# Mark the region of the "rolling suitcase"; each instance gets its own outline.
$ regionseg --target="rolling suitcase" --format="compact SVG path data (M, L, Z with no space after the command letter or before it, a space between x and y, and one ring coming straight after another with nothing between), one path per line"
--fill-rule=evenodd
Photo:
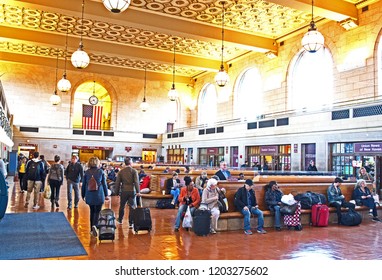
M300 219L301 209L301 205L298 201L297 206L295 213L292 215L284 215L284 223L290 230L293 226L296 230L302 230L301 220Z
M98 224L97 229L98 227L98 237L99 241L106 240L112 240L112 242L115 238L115 231L116 227L115 222L115 214L113 210L111 208L111 198L109 208L101 210L99 215Z
M138 233L138 231L143 230L151 231L152 227L152 223L150 209L146 207L142 207L142 201L140 198L140 206L133 210L133 228L135 233Z
M329 218L329 208L327 205L321 204L316 204L312 206L311 213L311 218L312 226L323 227L324 227L328 226Z
M205 236L209 234L210 233L211 215L211 211L209 210L204 210L196 209L194 213L193 222L193 230L196 235L201 236Z

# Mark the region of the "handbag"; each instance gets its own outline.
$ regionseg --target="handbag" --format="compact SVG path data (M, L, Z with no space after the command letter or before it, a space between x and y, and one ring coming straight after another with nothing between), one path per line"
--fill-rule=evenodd
M51 195L51 189L49 184L47 184L44 189L44 198L46 199L50 199Z
M296 210L298 206L298 204L296 203L291 205L287 204L283 204L280 208L280 213L284 215L294 215Z
M182 226L184 228L190 228L192 227L192 223L193 221L191 213L190 206L187 206L187 209L183 219Z

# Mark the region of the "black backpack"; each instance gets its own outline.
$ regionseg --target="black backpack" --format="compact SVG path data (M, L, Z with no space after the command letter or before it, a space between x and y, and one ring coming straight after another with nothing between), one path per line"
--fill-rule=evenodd
M158 199L157 203L156 204L156 208L163 209L174 209L175 207L175 205L171 204L172 200L171 197L170 199Z
M362 223L362 215L354 210L354 209L349 208L348 212L342 213L341 222L342 225L351 226L356 226Z
M30 160L29 164L28 165L27 175L27 179L33 181L37 180L39 178L41 179L39 175L40 173L40 167L41 169L40 161L35 162L34 160Z
M303 209L311 209L313 205L318 204L326 204L326 200L327 202L325 195L317 193L312 192L310 191L306 191L308 192L301 194L297 194L294 198L296 199L294 200L300 201L302 210Z

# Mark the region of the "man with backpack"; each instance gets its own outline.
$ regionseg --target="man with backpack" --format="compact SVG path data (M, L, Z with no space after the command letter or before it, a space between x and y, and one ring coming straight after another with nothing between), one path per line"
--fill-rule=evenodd
M39 152L34 152L33 154L33 158L27 162L26 169L26 174L25 174L27 181L27 192L26 201L24 207L28 209L29 202L31 195L32 191L34 192L33 205L33 209L35 210L39 209L38 201L39 199L39 193L42 185L42 181L46 176L43 164L39 158Z

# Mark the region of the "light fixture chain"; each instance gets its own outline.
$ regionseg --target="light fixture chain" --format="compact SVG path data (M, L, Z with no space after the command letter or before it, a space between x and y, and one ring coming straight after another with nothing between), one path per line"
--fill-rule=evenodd
M225 13L225 9L224 7L225 1L221 2L222 4L223 13L222 14L222 43L221 52L222 50L221 59L221 63L223 66L224 60L223 61L224 56L224 29Z
M83 0L82 3L82 8L81 23L81 27L80 42L81 47L83 44L82 40L83 36L83 32L84 28L83 28L84 12L85 0Z
M173 87L175 83L175 54L176 42L175 38L173 38L174 42L173 58Z
M147 67L145 67L145 73L144 88L144 102L146 99L145 97L146 93L146 86L147 72Z
M67 70L66 66L67 60L67 56L68 40L68 35L69 23L67 19L66 21L67 25L66 26L66 37L65 46L64 61L65 61L64 68L64 75L66 75L66 70Z
M58 65L59 55L59 51L57 48L56 52L57 50L56 59L56 64L55 79L55 92L57 91L57 87L58 77L57 79L58 71Z

